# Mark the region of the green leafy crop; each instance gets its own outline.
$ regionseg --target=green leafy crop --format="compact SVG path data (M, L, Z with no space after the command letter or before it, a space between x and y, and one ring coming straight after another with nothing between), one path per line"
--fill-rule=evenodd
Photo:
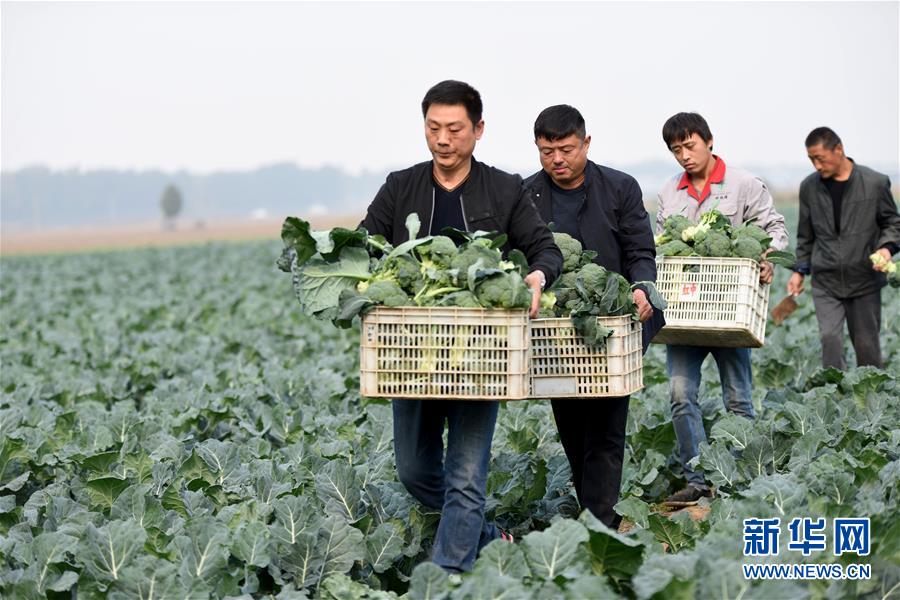
M683 231L694 224L685 217L681 215L673 215L664 221L663 233L656 237L656 244L659 245L675 240L682 240Z
M564 272L554 283L546 297L542 297L540 317L571 317L576 330L589 345L602 346L613 330L598 325L597 317L630 315L637 320L637 311L632 291L638 286L646 289L654 306L661 309L665 307L665 302L652 282L639 282L633 285L620 275L592 262L596 255L594 251L583 252L579 255L572 254L577 250L581 252L582 246L578 241L565 234L554 233L558 245L562 244L564 259Z
M553 232L554 241L559 248L563 256L563 272L568 272L576 270L581 264L583 246L578 240L567 234L559 232Z
M658 256L682 257L687 256L716 257L735 257L762 260L763 254L769 250L772 239L766 231L749 221L737 227L733 227L727 217L717 210L713 209L702 214L698 223L692 223L682 215L671 215L663 222L663 233L655 237ZM796 257L789 251L770 251L765 255L765 260L787 268L792 268L796 262Z
M290 216L285 222L281 236L286 248L276 265L292 274L295 294L304 313L346 327L359 315L377 305L395 306L451 306L512 309L530 307L530 291L522 279L523 262L511 252L511 261L505 261L499 248L505 241L505 236L494 237L486 232L454 232L465 239L460 247L448 236L417 237L420 227L418 216L414 212L406 220L410 240L394 248L378 236L371 236L362 228L352 231L339 228L321 232L311 231L307 222Z
M629 403L619 514L626 518L620 530L610 530L579 508L549 401L502 402L492 446L486 493L486 518L515 535L516 544L496 540L482 548L472 572L453 578L428 561L440 515L412 498L396 475L390 403L359 396L359 329L340 330L285 303L292 281L271 268L283 245L275 240L95 253L0 257L0 595L4 598L281 598L608 598L895 598L900 578L900 402L900 302L883 293L881 343L886 368L821 369L818 325L809 294L800 295L796 312L779 327L769 324L764 347L752 351L754 421L712 409L723 401L714 362L705 362L700 394L706 443L697 461L716 488L716 496L687 511L667 512L657 502L684 484L677 466L664 347L652 345L643 360L644 387ZM777 562L871 565L870 580L767 581L743 579L740 565L764 561L742 555L742 519L779 518L782 544ZM795 517L823 518L856 517L871 519L871 554L835 557L830 533L827 550L808 557L787 549L788 523ZM321 240L327 263L357 243L349 233ZM448 349L450 361L465 362L467 347ZM782 290L789 274L779 269L772 284ZM472 293L467 289L441 297L463 299Z
M396 281L384 280L376 280L365 286L364 290L358 290L375 304L382 304L386 306L395 307L407 305L410 303L411 299Z

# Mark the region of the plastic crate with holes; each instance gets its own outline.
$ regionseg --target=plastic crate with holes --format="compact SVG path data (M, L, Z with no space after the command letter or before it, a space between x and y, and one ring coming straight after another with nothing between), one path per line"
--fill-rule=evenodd
M526 310L494 310L471 308L402 307L392 308L379 306L363 316L361 326L361 357L360 389L363 396L393 398L493 400L514 400L528 397L529 322Z
M577 333L570 318L535 319L531 323L531 397L536 398L594 398L627 396L643 388L641 323L628 316L598 317L600 324L611 329L612 333L603 346L589 346Z
M654 337L653 342L664 344L721 347L760 347L764 343L769 294L769 285L759 283L760 267L758 261L743 258L685 257L658 257L656 286L668 305L665 311L666 326Z

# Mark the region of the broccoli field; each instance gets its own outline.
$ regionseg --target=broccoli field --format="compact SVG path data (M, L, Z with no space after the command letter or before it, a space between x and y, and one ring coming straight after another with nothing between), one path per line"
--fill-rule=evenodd
M702 598L707 599L900 598L900 302L885 288L882 339L886 371L858 367L843 373L821 370L817 328L808 291L783 326L768 325L765 347L753 351L755 423L724 414L714 362L706 361L701 397L709 441L699 460L719 493L696 509L664 514L656 503L680 484L668 400L664 347L655 344L645 357L645 389L631 398L621 512L627 519L620 533L608 529L587 514L579 516L562 447L557 440L549 401L509 401L500 411L488 484L488 514L516 536L516 543L494 542L484 549L473 573L451 578L426 560L439 515L415 503L394 472L390 404L360 397L358 389L358 329L344 330L301 316L288 279L275 266L282 243L269 241L71 255L2 258L0 269L0 598L395 598ZM869 564L869 580L769 581L744 579L742 563ZM871 553L834 556L830 530L834 517L868 517L871 522ZM778 557L744 557L743 518L780 518L782 527ZM827 518L828 549L806 555L788 548L787 523L794 517ZM770 305L783 297L787 270L777 269Z

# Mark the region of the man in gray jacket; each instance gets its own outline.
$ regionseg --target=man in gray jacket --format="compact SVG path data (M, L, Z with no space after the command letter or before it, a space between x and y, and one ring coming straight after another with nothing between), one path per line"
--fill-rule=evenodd
M889 177L854 162L845 155L840 138L828 127L818 127L809 134L805 143L808 155L816 170L801 183L799 198L800 203L797 242L797 264L787 286L788 292L796 296L802 292L805 276L812 274L813 282L812 294L820 332L823 366L845 369L843 330L846 321L858 364L883 368L879 337L881 321L881 289L887 282L881 267L873 265L869 255L878 253L888 260L900 249L900 216L890 190Z
M716 208L736 226L751 219L772 238L771 247L780 250L787 246L788 240L783 217L774 209L772 197L762 180L743 170L726 165L724 159L712 153L713 137L705 118L695 113L677 113L666 122L662 131L664 141L683 171L665 183L660 192L657 216L657 232L661 233L664 221L669 215L680 214L695 222L701 214ZM719 371L725 409L752 420L755 416L751 400L752 380L750 348L733 348L669 345L667 349L667 367L670 383L670 400L679 453L687 485L666 499L665 504L679 507L694 504L702 497L713 495L701 469L690 467L690 461L699 454L699 446L706 438L698 399L702 364L710 353L715 360ZM761 258L761 283L770 283L773 275L772 265Z

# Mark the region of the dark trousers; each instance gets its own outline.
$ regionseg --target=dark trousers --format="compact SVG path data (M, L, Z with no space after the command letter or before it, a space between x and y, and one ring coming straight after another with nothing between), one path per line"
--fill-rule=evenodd
M584 399L564 398L551 401L558 432L572 471L573 482L579 503L605 524L614 529L618 528L622 518L612 509L619 499L622 474L629 397L614 398L592 398Z
M823 367L836 367L839 371L846 369L846 361L844 355L844 323L846 322L852 344L856 353L858 366L870 365L879 368L883 367L879 336L881 324L881 291L853 298L836 298L820 288L813 286L812 293L816 315L819 327Z

